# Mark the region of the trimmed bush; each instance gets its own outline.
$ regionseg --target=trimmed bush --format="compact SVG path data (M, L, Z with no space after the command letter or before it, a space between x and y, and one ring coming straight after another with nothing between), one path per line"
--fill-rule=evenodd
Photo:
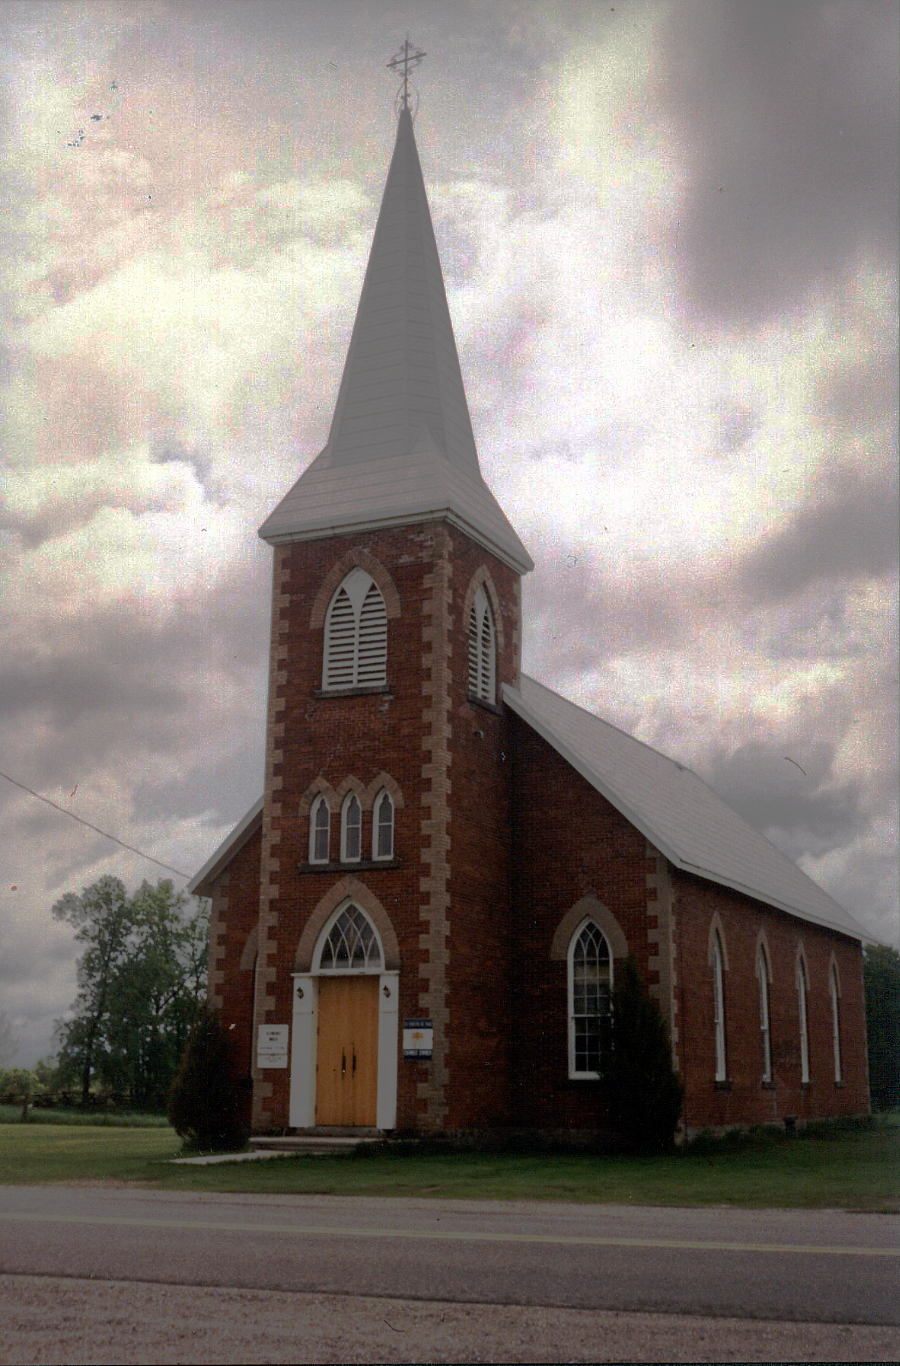
M243 1092L241 1084L235 1080L232 1040L213 1009L206 1004L201 1009L190 1035L170 1091L168 1106L168 1119L187 1147L203 1150L237 1150L245 1145L248 1135L243 1116Z
M628 958L617 973L612 1005L612 1046L608 1073L611 1128L630 1151L661 1151L671 1146L683 1099L683 1087L673 1068L667 1028L657 1004L647 993L633 958Z

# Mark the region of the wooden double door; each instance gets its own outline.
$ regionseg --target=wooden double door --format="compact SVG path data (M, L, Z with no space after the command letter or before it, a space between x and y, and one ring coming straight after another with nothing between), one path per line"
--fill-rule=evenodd
M350 976L320 977L318 982L316 1108L315 1121L318 1126L374 1127L376 1122L378 1046L379 978L376 974Z

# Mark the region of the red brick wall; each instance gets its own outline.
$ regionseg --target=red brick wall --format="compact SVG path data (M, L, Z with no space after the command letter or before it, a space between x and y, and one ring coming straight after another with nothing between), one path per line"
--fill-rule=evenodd
M253 991L255 958L252 954L246 967L240 967L248 940L257 923L259 899L261 836L258 829L235 855L213 886L210 956L210 1000L220 1011L222 1022L231 1031L234 1040L236 1069L241 1077L249 1077L252 1069Z
M278 551L287 572L281 591L287 597L274 616L278 642L286 644L286 682L275 688L279 734L272 771L282 814L272 817L269 857L275 861L273 910L278 918L277 948L266 959L276 972L265 1015L267 1023L291 1023L291 976L298 939L313 909L344 872L306 870L308 823L299 810L304 793L320 775L335 789L350 774L366 785L383 770L400 786L404 805L396 811L396 868L366 869L354 873L384 905L397 934L401 953L400 1018L421 1016L423 876L431 870L423 861L424 822L432 816L423 747L424 708L432 706L422 633L433 596L432 580L442 555L451 563L450 668L451 815L447 827L452 846L451 910L447 988L452 1031L446 1128L488 1123L502 1114L506 1016L504 988L500 1007L495 988L507 960L507 845L502 716L467 702L467 627L462 612L471 574L485 564L502 599L503 646L500 679L513 679L518 641L515 574L451 527L420 525L284 546ZM309 629L313 603L328 572L350 548L362 548L388 570L400 598L401 616L388 620L388 694L319 698L324 629ZM399 1060L398 1129L420 1127L426 1109L418 1083L428 1084L430 1064ZM263 1081L271 1085L267 1122L272 1128L287 1124L289 1072L268 1070ZM365 814L364 849L371 847L370 813ZM333 817L333 851L337 853L337 818Z
M525 723L513 717L511 738L513 750L513 957L514 1121L525 1127L599 1129L604 1126L606 1111L602 1082L568 1079L568 1010L566 961L550 961L550 943L563 916L584 896L594 894L616 918L646 982L654 983L656 975L648 970L647 876L655 870L642 835Z
M847 937L792 917L723 888L676 870L673 874L676 902L676 946L682 1038L690 1042L684 1050L685 1122L689 1129L778 1121L789 1115L803 1119L864 1113L869 1111L860 945ZM716 1086L712 975L709 959L710 928L714 914L719 916L728 964L725 979L728 1090ZM769 996L773 1086L763 1086L756 963L758 935L762 929L768 946L771 971ZM799 1007L796 985L796 954L802 943L808 970L809 1085L801 1084ZM835 1085L829 971L832 952L838 967L842 989L841 1012L844 1085Z

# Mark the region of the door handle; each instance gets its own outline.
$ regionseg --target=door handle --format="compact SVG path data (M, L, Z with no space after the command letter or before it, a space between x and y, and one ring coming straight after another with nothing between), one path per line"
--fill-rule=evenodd
M352 1056L352 1076L356 1077L355 1076L357 1065L357 1057L354 1049Z
M344 1052L342 1049L341 1072L342 1078L346 1073L346 1057Z

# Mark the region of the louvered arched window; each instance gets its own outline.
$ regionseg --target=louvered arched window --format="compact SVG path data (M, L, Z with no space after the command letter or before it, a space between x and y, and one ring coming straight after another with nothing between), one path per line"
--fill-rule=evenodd
M600 1077L609 1045L609 1028L611 1016L612 958L608 941L594 921L588 920L575 934L570 944L568 957L569 1025L569 1076L575 1078Z
M480 586L476 592L470 612L468 631L468 692L479 699L493 703L496 699L496 659L495 626L490 604L484 587Z
M324 689L337 689L383 685L386 681L387 618L384 598L372 578L361 569L354 569L343 581L333 596L326 615L323 684Z
M329 861L330 845L330 811L327 799L323 794L315 799L310 811L309 846L309 862L314 863L325 863Z
M376 798L373 810L373 859L392 859L394 852L394 804L389 792L383 790Z
M344 801L341 813L341 860L347 862L359 861L361 857L362 813L359 800L355 793L350 792Z

